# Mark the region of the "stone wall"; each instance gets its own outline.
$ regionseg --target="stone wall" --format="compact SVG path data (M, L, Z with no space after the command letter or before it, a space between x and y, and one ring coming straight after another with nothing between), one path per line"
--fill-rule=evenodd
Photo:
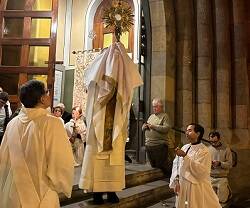
M172 1L154 0L149 0L150 7L151 19L152 41L152 56L151 79L151 98L159 97L164 100L166 110L170 116L172 122L174 122L175 106L175 26L174 9Z
M250 19L245 8L247 4L247 0L235 0L231 1L223 0L201 0L197 1L189 0L149 0L151 13L152 35L152 58L151 97L162 97L166 102L166 110L171 116L174 125L184 129L187 124L191 122L198 122L204 126L206 130L205 135L207 135L211 129L216 129L221 132L223 139L233 147L237 152L239 157L238 166L232 169L231 178L233 192L237 194L243 190L250 187L249 175L250 171L248 161L250 155L249 116L249 81L248 77L249 71L249 41L247 37L247 29L249 25ZM181 138L185 143L185 137Z

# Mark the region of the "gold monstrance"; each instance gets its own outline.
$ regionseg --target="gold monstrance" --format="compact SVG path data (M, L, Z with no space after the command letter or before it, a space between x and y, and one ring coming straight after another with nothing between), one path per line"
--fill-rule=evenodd
M104 12L103 19L106 25L106 28L114 28L115 35L117 42L120 42L120 36L121 36L123 32L125 32L129 31L129 30L133 24L133 18L134 16L131 7L129 6L122 5L121 1L119 0L117 2L113 1L111 7L104 10Z

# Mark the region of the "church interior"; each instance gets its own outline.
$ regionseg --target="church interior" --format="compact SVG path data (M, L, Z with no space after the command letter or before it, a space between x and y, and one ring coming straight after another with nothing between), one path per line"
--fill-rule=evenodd
M233 195L233 204L237 207L248 207L240 204L243 200L249 202L250 190L250 165L249 161L250 153L250 14L250 0L114 0L0 0L0 85L8 94L13 113L20 105L18 98L18 87L29 80L36 79L44 82L51 91L50 96L52 107L64 102L67 111L71 112L72 107L81 106L84 112L87 99L87 92L84 81L85 70L104 48L109 47L116 39L114 31L106 26L103 20L104 11L114 3L121 2L122 6L131 8L133 13L133 24L129 30L121 35L120 41L124 46L128 55L137 65L144 84L136 90L134 94L132 107L135 116L134 120L136 127L131 129L134 138L128 152L136 163L143 164L147 162L145 150L145 140L141 127L152 112L151 102L153 98L161 98L164 104L164 108L170 117L172 127L185 131L186 126L192 122L200 123L205 129L204 139L208 137L208 133L213 130L219 131L223 140L237 153L237 166L230 170L229 180ZM185 135L173 130L172 135L176 143L186 143ZM163 177L159 170L146 170L153 174ZM82 196L75 191L76 200L80 201ZM172 195L165 190L166 198Z

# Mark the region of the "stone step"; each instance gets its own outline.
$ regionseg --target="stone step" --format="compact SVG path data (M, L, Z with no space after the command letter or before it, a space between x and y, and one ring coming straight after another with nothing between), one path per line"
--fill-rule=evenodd
M160 169L156 169L152 168L148 165L136 164L127 164L126 167L126 189L132 187L144 184L148 182L150 182L164 178L164 175ZM72 197L69 199L64 196L65 195L60 195L60 201L61 205L65 205L70 204L81 201L86 200L93 197L91 193L83 193L83 190L79 189L77 183L79 180L80 172L80 168L76 168L75 171L75 185L73 186Z
M80 202L64 206L61 207L64 208L97 208L95 207L106 208L108 207L113 208L142 208L146 207L151 204L153 204L162 200L173 196L173 192L169 189L168 184L169 184L167 180L158 180L151 182L147 183L126 189L121 192L117 192L118 197L120 198L120 202L116 204L107 203L106 200L106 195L104 195L105 204L101 205L93 205L93 203L92 199L85 200Z
M165 177L163 173L160 169L151 168L151 166L141 165L128 165L130 166L126 166L126 177L125 175L126 181L126 188L127 188L139 185L161 179L165 178Z
M148 208L174 208L175 206L175 202L176 198L174 195L173 197L167 198L157 203L147 207ZM235 206L232 206L232 202L231 200L225 204L221 204L222 208L226 208L233 207ZM241 207L243 208L243 207L245 208L250 207L250 206L240 206L238 207L237 205L238 208Z
M171 197L170 197L160 201L160 202L157 203L149 206L146 208L165 208L163 207L168 208L173 208L175 205L175 198L177 197L173 196Z

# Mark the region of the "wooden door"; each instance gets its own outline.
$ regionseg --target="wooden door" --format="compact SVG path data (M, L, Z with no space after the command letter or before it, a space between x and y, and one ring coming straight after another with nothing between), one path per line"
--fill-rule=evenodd
M0 85L5 91L9 93L11 105L14 110L18 104L18 87L22 84L31 79L38 79L46 83L51 92L53 92L54 75L56 42L57 19L58 7L58 0L1 0L0 7ZM52 101L53 94L51 94L51 99Z

